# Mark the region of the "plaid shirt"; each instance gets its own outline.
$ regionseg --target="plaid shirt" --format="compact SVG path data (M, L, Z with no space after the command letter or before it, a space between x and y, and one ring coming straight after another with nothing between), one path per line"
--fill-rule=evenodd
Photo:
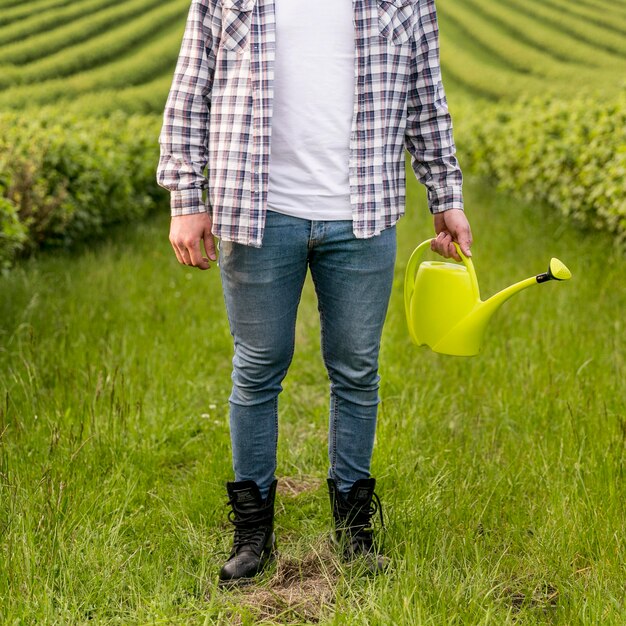
M174 216L211 211L214 235L222 239L259 247L262 241L267 207L275 48L275 23L274 0L192 0L181 49L166 105L160 138L161 155L157 173L157 183L171 191L171 211ZM354 236L368 238L395 224L405 211L404 146L409 151L416 176L427 188L430 211L434 213L454 208L463 209L461 170L456 159L451 122L441 80L437 23L434 0L352 0L354 7L355 41L355 95L350 143L349 176Z

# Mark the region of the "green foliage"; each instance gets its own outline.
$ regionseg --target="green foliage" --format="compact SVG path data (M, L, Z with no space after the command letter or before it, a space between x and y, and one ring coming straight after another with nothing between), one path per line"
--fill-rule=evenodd
M501 24L489 18L478 4L471 4L464 0L447 0L438 7L439 16L445 30L447 30L448 22L452 22L464 31L463 41L457 36L454 41L465 44L464 38L468 38L484 47L492 59L498 59L515 71L523 73L530 73L555 80L571 80L575 74L579 77L581 72L592 72L591 68L578 66L557 60L548 52L537 47L530 42L512 36ZM593 50L593 65L599 65L600 60L610 60L611 64L619 63L620 59L606 55L598 60L597 51Z
M53 28L74 19L84 18L88 13L104 9L123 0L86 0L80 3L73 3L66 7L60 7L51 12L36 12L32 15L19 20L0 31L0 46Z
M495 24L500 30L508 35L510 41L527 43L539 51L543 51L554 59L560 61L573 63L580 67L593 66L613 66L621 61L618 57L582 41L559 28L549 25L529 11L520 12L503 3L492 0L465 0L464 5L468 7L485 22ZM444 8L449 7L448 11L453 11L459 3L455 0L442 0L440 4ZM472 28L472 33L476 32L476 28Z
M45 68L61 76L112 58L118 52L127 50L132 44L142 40L147 32L151 32L171 20L180 15L180 1L163 5L157 0L133 0L86 16L82 19L65 24L61 16L57 28L23 40L4 46L0 50L0 63L22 65L40 58L37 64L30 65L26 75L30 78L47 76ZM20 73L16 70L11 79L20 81ZM101 57L97 58L94 51L99 48ZM3 68L5 74L10 67ZM71 71L63 71L64 67Z
M35 0L25 3L21 0L0 0L0 8L2 12L0 15L0 26L12 23L19 20L25 19L33 15L40 14L47 10L65 6L72 3L72 0Z
M0 0L0 83L0 109L19 111L22 115L14 130L17 139L4 145L1 156L12 155L3 177L1 221L3 265L20 250L27 251L43 242L70 242L101 229L110 221L143 205L104 211L101 203L114 187L107 176L96 174L97 182L89 185L89 172L115 172L128 161L127 146L142 142L143 133L132 139L133 117L125 131L126 115L161 114L170 85L189 0L155 4L155 0L85 0L75 4L60 0L35 0L27 6L13 0ZM566 0L532 1L532 11L524 10L520 0L439 0L442 68L459 133L457 142L474 168L498 181L502 187L557 206L568 218L624 236L623 152L618 149L619 126L611 137L611 123L601 116L600 124L579 98L612 99L624 86L626 48L619 36L626 14L623 8L603 0L588 0L582 5L569 5ZM111 175L135 188L139 179L148 181L146 188L153 189L158 121L154 116L151 146L144 142L144 174ZM75 129L95 127L105 157L100 159ZM485 99L499 104L490 117L472 115ZM526 103L536 97L542 98L540 105L509 105L521 99ZM115 187L117 202L126 196L125 183ZM40 121L25 124L26 111ZM565 99L577 98L570 111ZM115 128L104 118L115 115ZM9 126L4 122L2 133L6 138ZM68 115L76 122L69 131ZM66 121L53 122L61 114ZM65 156L57 156L62 144Z
M565 0L543 0L543 4L565 13L579 16L586 21L601 27L614 31L621 32L622 36L626 29L626 14L622 11L620 14L620 8L615 6L609 7L605 7L599 11L597 7L583 5Z
M442 0L438 6L440 22L441 58L444 80L450 79L464 91L491 101L515 101L521 97L551 95L564 98L599 94L614 95L625 85L626 59L594 45L586 44L553 26L546 26L529 14L519 15L513 7L490 0Z
M0 162L1 166L0 195L1 226L0 257L5 267L19 250L28 250L43 244L67 245L81 239L100 234L107 225L140 218L152 210L163 196L163 191L156 185L154 173L158 156L158 142L159 119L154 117L130 117L118 112L110 117L96 120L82 119L75 116L53 116L42 114L36 117L5 113L0 116Z
M585 99L570 101L543 99L520 102L508 108L493 109L490 116L483 111L465 127L460 142L470 166L476 171L497 181L501 189L521 194L526 200L544 202L558 209L563 216L585 226L607 230L623 241L626 235L626 94L614 101L606 103Z
M172 81L172 76L168 73L149 82L118 89L97 89L78 95L70 100L64 101L62 106L64 111L71 112L82 117L87 116L108 116L116 111L122 111L128 114L155 114L162 115L163 110ZM50 111L52 115L59 109L59 105L47 105L40 110Z
M88 70L79 72L65 78L52 78L48 80L40 80L36 84L12 86L0 93L0 107L19 110L34 108L47 104L73 100L79 95L93 93L107 89L113 92L139 84L144 85L156 76L165 76L168 80L168 89L171 82L182 34L177 23L167 29L161 36L142 45L126 56ZM101 101L102 106L108 104Z
M441 32L441 50L440 55L444 80L449 76L456 82L463 86L464 91L476 94L480 97L494 101L503 100L513 100L517 98L523 93L528 92L539 93L544 87L544 81L537 77L517 72L511 68L501 67L469 52L454 38L449 37L447 32Z
M543 0L500 0L501 4L507 5L513 8L522 15L532 13L536 18L555 30L560 30L569 34L574 38L598 48L622 56L626 56L626 39L623 33L619 33L593 23L583 16L564 11L558 7L553 8L545 4Z
M0 196L0 270L4 270L10 267L11 262L16 254L22 249L23 245L27 238L27 229L24 224L20 222L15 205L6 198ZM2 190L1 183L0 190Z

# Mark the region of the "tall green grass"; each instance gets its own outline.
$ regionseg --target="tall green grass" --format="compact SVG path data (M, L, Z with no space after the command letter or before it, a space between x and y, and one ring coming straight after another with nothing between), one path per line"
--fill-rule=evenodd
M412 247L432 233L431 221L414 180L408 184L408 215L400 222L397 274L381 350L382 398L373 468L389 525L384 543L394 565L389 574L370 579L337 567L324 544L331 523L323 481L326 470L327 382L319 354L319 329L312 286L307 282L298 321L296 354L282 394L278 473L281 485L304 486L280 495L277 512L279 564L250 589L226 594L216 588L216 573L230 542L223 485L231 477L227 413L231 347L216 267L205 273L178 266L167 242L167 217L118 231L71 254L43 254L24 262L0 282L0 623L105 623L250 624L265 616L270 623L381 624L623 624L626 619L624 598L626 398L624 261L607 236L574 231L548 212L488 192L479 180L470 180L465 194L475 236L474 259L484 295L546 268L550 255L561 257L574 272L571 283L536 286L507 303L491 322L482 354L474 359L447 358L409 345L403 315L402 274Z

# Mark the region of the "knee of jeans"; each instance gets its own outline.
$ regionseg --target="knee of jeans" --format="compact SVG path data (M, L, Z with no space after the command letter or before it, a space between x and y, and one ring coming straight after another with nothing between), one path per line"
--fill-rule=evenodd
M277 396L282 390L282 382L286 374L291 360L292 352L290 348L251 351L240 347L236 347L233 362L231 402L245 406L257 405L268 401Z
M332 392L342 399L359 405L370 406L378 404L379 400L378 392L380 380L377 364L366 360L356 359L349 363L327 363Z

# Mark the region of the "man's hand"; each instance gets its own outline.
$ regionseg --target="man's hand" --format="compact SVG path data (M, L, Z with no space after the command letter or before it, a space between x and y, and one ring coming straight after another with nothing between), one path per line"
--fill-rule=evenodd
M189 266L194 266L203 270L209 269L210 265L209 260L216 261L216 256L214 240L211 230L212 224L210 215L206 211L196 214L172 217L171 221L169 239L179 262ZM203 256L200 244L202 240L208 258Z
M431 246L432 250L447 258L451 257L458 261L462 261L453 243L454 242L458 243L462 251L467 257L471 257L470 247L472 244L472 236L470 226L464 212L459 209L452 209L434 214L434 226L437 237L432 241Z

